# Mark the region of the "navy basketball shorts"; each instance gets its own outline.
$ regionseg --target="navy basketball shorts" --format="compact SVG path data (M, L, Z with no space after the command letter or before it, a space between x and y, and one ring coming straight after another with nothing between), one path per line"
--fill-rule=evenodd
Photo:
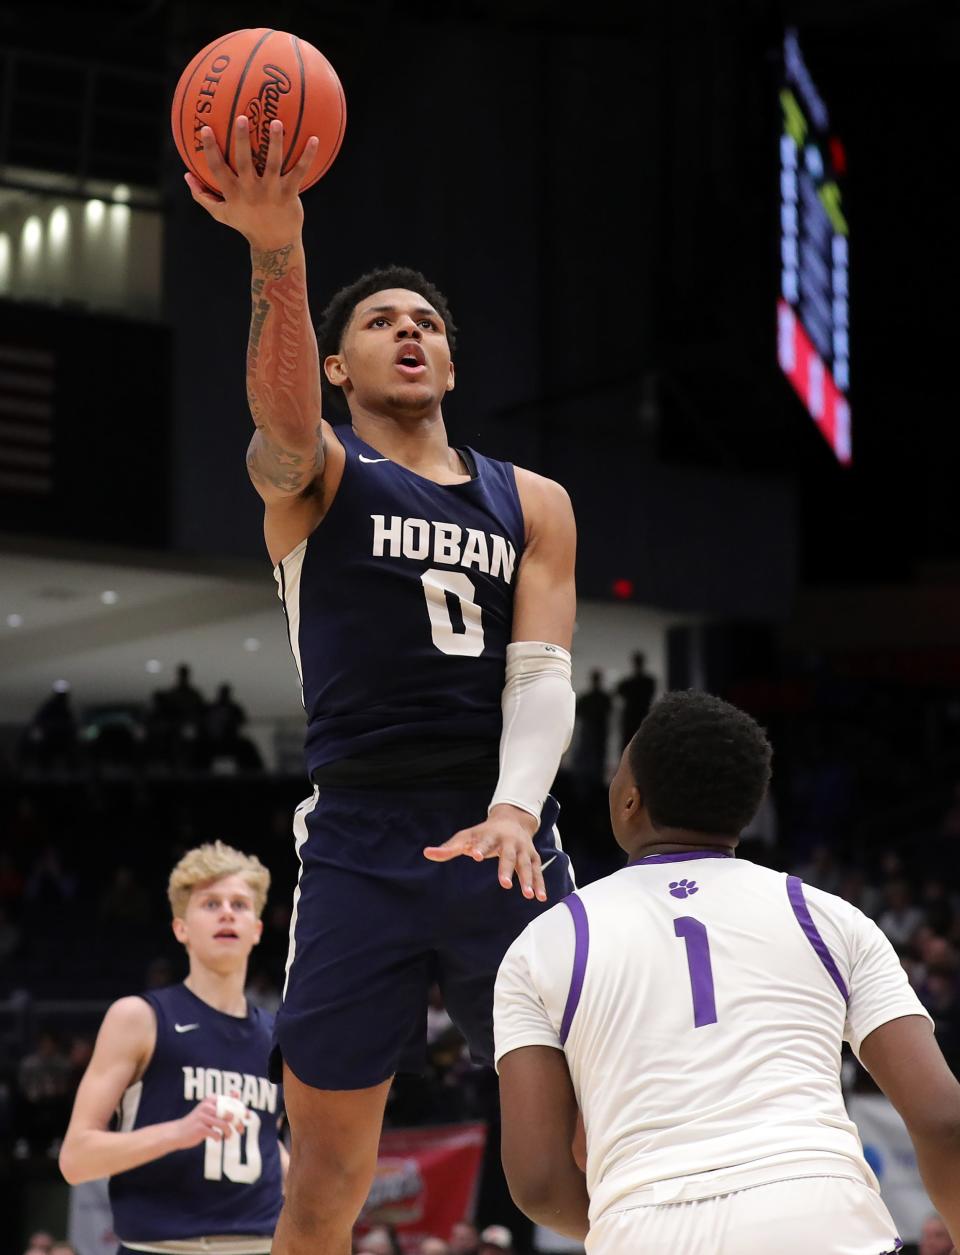
M295 844L301 867L293 905L284 991L275 1026L270 1075L281 1080L283 1059L298 1079L314 1088L338 1090L373 1087L399 1072L422 1072L426 1059L427 998L432 982L439 983L448 1013L465 1038L476 1063L493 1064L493 985L504 952L530 921L575 888L569 856L562 850L556 827L559 806L551 796L546 800L536 838L548 899L545 903L524 898L516 880L509 891L500 886L495 858L479 862L464 856L438 864L423 858L424 847L437 846L486 817L489 793L322 789L298 806L294 821Z

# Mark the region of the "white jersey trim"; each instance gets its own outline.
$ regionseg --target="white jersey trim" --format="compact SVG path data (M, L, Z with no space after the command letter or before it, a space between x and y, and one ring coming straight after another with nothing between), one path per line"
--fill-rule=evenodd
M315 786L312 795L299 804L294 814L293 827L295 842L295 851L299 864L297 884L294 891L289 932L289 939L282 998L286 997L290 974L296 955L296 933L303 867L302 848L308 838L307 816L313 811L319 799L319 789Z
M282 605L287 623L288 641L296 666L301 689L301 704L305 706L303 687L303 671L299 641L300 619L300 580L308 539L307 537L286 556L274 569L274 574L278 587L278 595Z

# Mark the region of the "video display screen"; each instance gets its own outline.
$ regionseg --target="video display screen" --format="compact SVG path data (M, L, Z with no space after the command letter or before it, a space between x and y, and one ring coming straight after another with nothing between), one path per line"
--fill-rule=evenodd
M783 125L780 140L780 215L781 277L778 304L778 358L780 366L840 462L848 466L852 461L849 340L849 232L843 197L847 158L842 142L832 131L828 110L805 63L796 30L788 29L785 35L783 80L780 95Z

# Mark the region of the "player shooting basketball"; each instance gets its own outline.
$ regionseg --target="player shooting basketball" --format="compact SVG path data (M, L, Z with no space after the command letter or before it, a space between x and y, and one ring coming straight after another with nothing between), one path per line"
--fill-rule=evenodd
M492 986L503 952L528 921L572 888L570 868L556 836L557 803L547 794L573 727L570 647L574 620L575 525L567 494L550 479L448 444L441 404L454 386L454 326L445 297L417 271L392 268L364 276L332 298L315 337L308 311L299 186L314 154L309 146L291 174L281 175L283 127L274 121L264 175L255 174L240 117L236 174L225 165L209 128L200 133L222 200L187 175L195 201L246 237L253 251L253 307L247 368L248 396L256 430L246 458L251 478L265 505L265 538L284 606L307 713L307 760L315 788L294 819L300 868L283 1000L275 1033L292 1133L292 1161L276 1255L347 1255L352 1227L372 1180L384 1105L393 1074L423 1066L428 987L435 978L477 1061L492 1059ZM352 423L336 429L321 417L321 371L346 400ZM482 864L497 858L498 879Z

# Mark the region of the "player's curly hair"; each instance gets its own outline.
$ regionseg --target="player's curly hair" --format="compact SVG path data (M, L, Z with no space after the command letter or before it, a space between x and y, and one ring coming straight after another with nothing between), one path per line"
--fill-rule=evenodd
M358 304L375 292L391 288L402 288L419 293L434 307L444 322L447 340L452 354L456 345L456 329L445 295L417 270L407 267L392 265L370 271L337 292L324 310L316 329L320 361L340 351L343 335L352 314Z
M763 728L748 714L720 698L699 690L670 691L654 704L630 743L627 760L654 826L717 834L738 835L753 819L763 799L771 777L772 748Z

